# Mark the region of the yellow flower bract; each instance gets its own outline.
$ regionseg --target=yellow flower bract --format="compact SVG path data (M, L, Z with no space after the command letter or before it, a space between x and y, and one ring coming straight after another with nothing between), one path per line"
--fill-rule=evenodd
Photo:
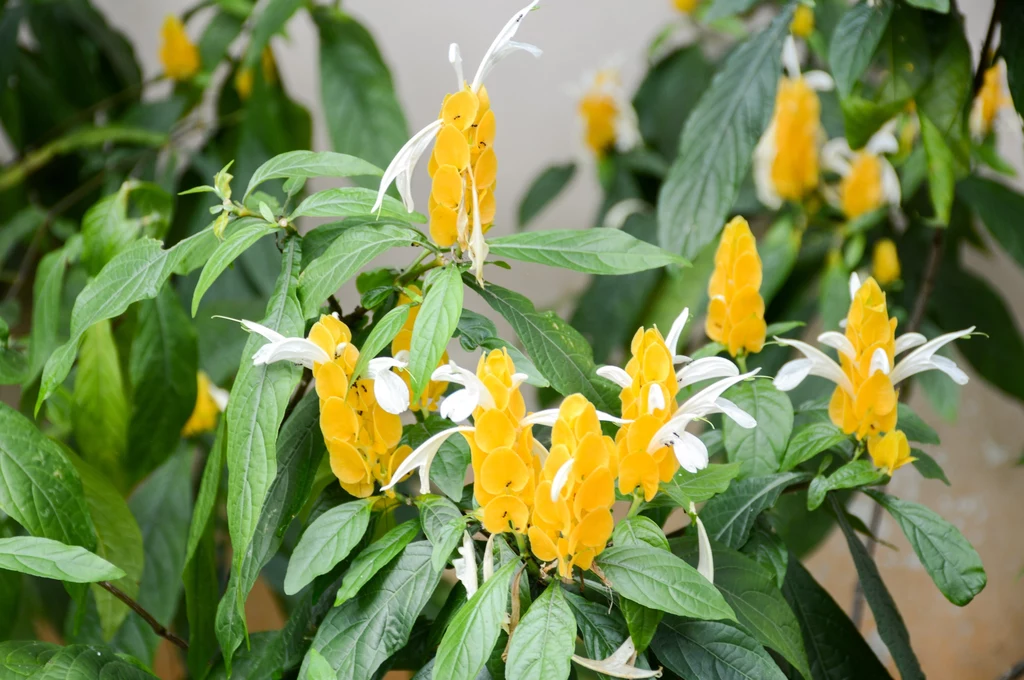
M362 498L372 495L376 483L388 483L391 479L391 474L411 451L409 446L398 446L402 433L401 418L384 410L374 399L374 380L359 379L350 388L348 382L360 354L351 341L351 333L348 327L334 316L323 315L310 331L308 338L334 359L328 362L314 365L313 373L320 402L320 425L328 450L331 469L345 490L354 496Z
M884 195L882 183L882 160L877 156L867 152L858 152L852 161L850 172L843 178L839 188L841 206L844 213L848 218L852 219L881 207L884 203Z
M219 415L221 411L211 393L211 382L205 372L199 371L197 375L197 394L194 409L188 420L184 425L181 433L182 437L192 437L213 430L216 426Z
M573 394L562 403L552 432L551 449L541 473L541 482L537 485L529 535L532 552L541 562L558 561L558 572L564 578L571 578L573 567L589 570L595 557L601 553L610 538L614 525L611 508L615 501L614 485L617 463L616 447L611 438L603 435L594 406L583 395ZM552 500L552 484L559 470L570 461L572 465L568 478Z
M699 4L701 0L672 0L674 5L677 10L685 14L692 14Z
M830 420L848 434L855 434L858 439L895 430L897 417L897 393L888 375L880 370L870 373L872 357L878 348L884 351L891 367L895 351L895 332L897 320L888 316L885 294L873 278L868 278L856 293L849 310L845 335L854 348L853 358L840 352L840 366L853 386L853 397L840 386L835 389L829 407Z
M494 113L490 108L486 87L481 86L478 92L473 92L469 87L445 97L439 118L443 121L428 166L432 184L429 200L430 234L435 243L442 247L449 247L457 243L464 249L468 248L468 228L477 212L484 232L492 225L496 210L494 191L497 174L497 160L493 147L496 129Z
M814 12L812 8L805 5L799 5L796 9L790 26L790 30L793 35L802 38L807 38L813 33L815 25Z
M584 135L586 144L596 156L604 156L616 143L616 121L620 113L618 105L614 97L602 87L609 79L616 79L615 71L605 70L598 73L594 80L593 87L580 100L578 110L584 125Z
M975 106L978 110L978 116L983 136L987 135L992 129L997 114L1004 108L1012 105L1012 100L1006 90L1004 84L1005 77L1003 71L1005 63L1000 61L985 70L982 87L977 95Z
M820 102L818 96L802 77L793 78L783 77L779 83L775 105L773 124L776 153L771 166L771 179L777 193L781 198L799 202L819 185L819 146L824 134L820 119Z
M733 357L741 352L758 353L765 343L766 327L764 319L765 304L759 292L762 279L762 264L756 248L756 241L746 220L737 216L725 226L715 258L715 269L710 280L708 290L710 301L705 327L709 338L725 345Z
M895 470L917 459L911 456L910 449L906 435L901 430L894 430L884 435L872 435L868 441L868 450L873 462L877 467L887 470L888 474L892 475Z
M872 265L873 278L882 286L887 286L901 278L901 267L895 243L890 239L880 239L875 245L873 250Z
M165 73L171 79L180 81L189 79L198 72L200 65L200 59L197 47L190 40L181 21L176 16L168 15L165 20L161 31L163 43L160 48L159 57Z

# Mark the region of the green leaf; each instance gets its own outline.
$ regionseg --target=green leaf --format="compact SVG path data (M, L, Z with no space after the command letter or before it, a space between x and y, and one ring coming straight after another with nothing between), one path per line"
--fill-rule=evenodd
M624 622L613 609L609 610L608 606L589 601L571 592L564 592L563 595L576 620L586 655L592 659L603 659L608 657L620 646L627 636L627 629Z
M360 376L364 374L369 364L370 360L378 356L383 349L389 345L404 326L410 311L409 305L398 305L378 320L360 348L359 357L350 377L350 386Z
M215 532L215 522L203 521L200 535L195 545L190 544L193 536L189 537L190 545L182 578L185 590L186 616L188 623L188 666L192 677L204 677L209 663L217 651L216 624L217 601L220 597L220 581L218 571L218 559ZM193 527L198 511L193 516Z
M783 490L791 485L809 479L807 474L795 472L789 472L768 476L747 478L735 482L723 493L711 499L702 509L700 515L710 537L715 540L735 549L741 548L748 538L757 516L763 511L775 504Z
M620 595L650 608L677 615L703 619L720 620L724 619L735 620L735 614L712 584L687 563L669 552L646 545L614 546L605 550L598 558L599 565L615 589Z
M846 520L844 511L834 495L830 497L839 523L845 537L856 568L865 598L872 611L876 622L879 635L892 655L893 660L903 680L912 680L921 679L925 677L911 646L909 633L892 597L886 587L871 556Z
M128 504L142 533L143 548L145 556L143 572L137 601L160 622L172 627L182 590L181 575L183 568L191 508L191 452L183 448L155 471L133 492ZM150 665L161 640L141 617L133 615L127 618L115 637L113 646L125 650Z
M613 545L622 546L647 545L669 551L669 544L662 529L651 519L638 515L623 519L616 524L612 535Z
M103 474L80 459L72 458L81 479L85 496L96 531L98 540L95 552L122 570L124 575L115 579L114 585L132 598L137 598L144 567L143 541L139 526L120 493ZM95 599L104 640L110 640L129 613L127 606L109 592L98 586L93 586L92 591Z
M810 460L822 452L828 450L850 438L838 428L829 422L809 422L796 429L789 441L782 459L781 470L785 472L793 469L802 463Z
M435 571L443 570L452 552L462 539L467 524L460 510L451 501L439 496L427 494L419 496L415 502L420 510L420 520L423 530L433 547L432 566Z
M794 414L792 405L787 394L776 389L770 381L754 379L740 383L730 388L724 395L757 421L756 427L748 429L742 427L730 418L724 418L723 428L725 448L730 462L740 462L740 477L764 476L779 471L793 426Z
M661 491L669 496L678 507L687 509L690 503L698 503L706 501L717 495L726 491L734 478L738 476L741 467L739 463L711 464L696 473L691 473L683 469L678 470L671 481L660 485Z
M712 4L707 9L701 18L702 22L706 24L728 17L738 14L742 14L748 11L756 4L756 0L713 0Z
M0 538L0 568L45 578L57 579L75 583L90 583L116 580L126 576L123 570L97 555L78 546L71 546L49 539L26 536Z
M786 217L775 222L757 245L762 260L763 276L760 291L765 303L769 304L787 280L796 262L802 240L802 233L796 229L793 219ZM783 324L771 324L765 334L769 338L776 334L783 333L796 326L787 327Z
M974 209L988 230L1005 251L1009 255L1017 261L1018 265L1024 267L1024 236L1018 228L1017 216L1024 214L1024 196L1009 188L995 181L977 176L971 176L961 181L956 188L957 194Z
M467 284L477 292L489 305L509 322L540 371L560 394L581 393L602 412L613 413L618 410L617 390L613 384L597 376L591 349L583 337L553 312L537 312L532 302L523 296L492 283L484 287L478 286L475 281L467 280Z
M742 553L752 558L774 576L775 583L781 589L786 575L789 554L789 550L778 534L762 525L756 525L747 543L743 546Z
M434 677L455 680L475 680L490 655L501 632L501 625L508 609L510 585L513 574L520 564L518 560L512 560L496 571L453 617L441 641L435 658Z
M492 239L488 243L492 255L527 262L533 262L593 274L616 275L629 274L670 265L687 265L686 260L636 238L621 230L608 228L596 228L581 230L550 230L518 233Z
M143 477L160 464L172 453L180 438L180 433L194 409L197 393L198 350L197 335L172 286L167 285L155 299L140 303L130 357L129 370L134 397L128 429L128 449L131 453L126 462L133 480Z
M460 340L460 345L467 351L475 350L487 340L498 336L497 328L492 320L481 314L464 308L457 325L457 334Z
M519 205L518 212L518 226L521 230L525 226L565 189L576 173L576 163L547 166L533 181Z
M987 578L979 555L956 527L926 507L879 492L869 490L865 492L888 511L898 523L933 581L947 599L958 606L965 606L986 586Z
M0 669L16 673L15 677L31 678L31 680L155 680L155 676L140 668L138 661L127 655L115 653L111 647L76 644L63 647L34 641L13 641L0 644Z
M356 596L371 578L392 561L419 533L419 523L415 520L410 520L399 525L361 551L352 561L346 572L341 586L336 595L334 606L338 606Z
M454 263L437 270L432 271L425 281L424 298L413 326L410 348L410 363L408 368L410 375L413 401L418 401L429 383L432 372L436 369L457 326L462 310L464 293L460 270Z
M407 124L396 95L390 73L370 33L349 15L325 9L313 14L320 32L320 91L332 146L337 151L354 154L384 168L389 163L408 138Z
M218 244L204 267L194 290L192 300L191 313L194 318L205 293L223 272L229 266L243 253L263 237L278 230L276 226L254 217L245 217L236 221L230 234Z
M928 190L935 213L935 220L944 226L949 224L952 207L955 179L954 165L955 161L953 153L937 126L923 114L919 114L922 140L927 159Z
M281 179L327 177L371 176L376 177L383 175L383 171L373 164L351 155L329 151L318 152L303 150L296 150L277 155L265 162L252 174L244 196L248 198L256 187L270 179ZM346 124L351 125L353 121L349 119Z
M190 561L204 533L214 508L219 490L223 466L226 441L225 425L223 419L218 425L215 438L207 458L194 505L193 514L191 519L185 559L186 563Z
M73 395L72 424L79 452L86 461L100 468L120 483L122 460L126 451L129 411L117 350L109 321L103 321L89 328L83 339Z
M907 405L903 403L898 403L898 412L897 428L902 431L910 441L933 445L941 444L938 433Z
M525 382L530 385L540 388L550 387L550 383L541 373L532 361L516 347L508 342L499 338L489 338L479 345L488 350L505 348L514 364L517 371L527 376Z
M314 648L311 648L307 654L306 671L306 677L309 680L336 680L337 676L327 660Z
M71 258L72 248L70 242L64 247L46 254L39 262L36 272L33 289L31 342L29 348L29 375L26 381L34 380L41 370L47 359L59 345L59 340L61 297L64 281L65 271Z
M858 459L845 464L837 469L827 477L819 475L812 480L808 491L807 504L808 510L812 511L818 508L823 502L828 491L856 488L879 483L887 476L886 472L875 467L872 461L864 459Z
M854 86L866 70L888 26L892 14L894 2L884 2L875 7L864 0L846 11L835 28L829 51L829 60L838 91L844 97L848 96L854 91Z
M82 219L81 233L83 240L82 260L91 276L97 274L109 260L131 242L138 233L139 227L138 221L129 219L127 212L128 195L131 185L126 182L116 193L105 196L87 210Z
M62 451L60 445L43 435L30 420L5 404L0 403L0 509L26 529L30 534L93 550L97 544L97 538L78 473Z
M300 276L299 296L303 306L303 315L308 318L315 314L322 303L365 265L390 248L424 243L425 239L421 233L411 227L388 224L377 224L371 223L351 227L342 232L327 248L322 255L309 263Z
M712 242L723 227L728 212L734 203L751 163L753 150L771 118L781 65L782 46L793 16L793 2L767 28L732 52L686 122L680 140L680 151L661 189L658 202L659 243L667 250L692 259L708 244Z
M1006 60L1009 91L1015 107L1019 112L1024 106L1024 42L1014 39L1002 41L999 47L999 53ZM1000 9L999 19L1002 35L1013 36L1020 36L1024 30L1024 8L1017 3L1005 3Z
M922 450L915 448L911 448L911 454L915 459L912 464L918 471L921 475L927 479L937 479L943 482L947 486L952 486L944 471L937 461L931 456Z
M652 642L652 646L659 660L671 671L681 677L698 677L704 680L736 680L746 678L752 680L782 680L786 677L759 643L736 625L728 622L695 620L670 616L665 618Z
M289 20L303 4L301 0L270 0L262 8L262 10L255 18L250 37L250 41L245 53L243 64L244 68L254 68L259 64L262 53L273 35L283 31Z
M248 11L240 16L234 15L222 7L221 11L217 11L206 26L200 38L198 45L200 56L200 62L204 71L210 73L214 71L227 54L229 48L241 31L243 24L243 19L247 17Z
M368 498L352 501L332 508L321 515L305 529L289 560L284 582L284 592L288 595L296 594L316 577L327 573L348 556L351 551L362 539L368 526L373 505L377 499Z
M961 18L958 14L945 17L933 17L928 28L933 44L942 46L934 57L931 79L915 98L919 113L936 126L944 139L957 156L957 175L966 175L968 169L969 141L966 134L966 114L973 97L973 63L970 46L966 37Z
M889 675L859 631L843 610L822 586L818 584L795 556L790 554L783 592L799 623L809 657L810 669L814 680L830 680L834 678L869 678L890 679Z
M570 660L575 648L576 622L563 594L561 585L555 580L531 606L514 630L508 652L508 660L505 672L507 680L531 680L537 678L548 680L565 680L570 674Z
M927 10L930 10L942 13L948 13L950 8L950 4L949 0L907 0L908 4Z
M466 471L471 461L471 452L467 441L461 436L449 437L443 444L435 456L430 469L430 481L448 497L457 503L462 499ZM410 425L405 428L401 442L415 449L431 436L451 427L450 421L436 417L424 419L424 422Z
M17 678L28 678L44 666L49 659L62 649L58 644L32 640L11 640L0 643L0 669L13 674Z
M246 343L241 364L230 394L226 413L228 482L227 517L233 550L233 569L237 571L254 536L266 495L276 472L276 436L282 420L287 402L299 379L300 368L288 362L254 366L250 358L266 340L254 333ZM299 239L291 239L286 243L281 272L266 309L266 315L261 323L287 337L302 336L304 325L296 293L301 250ZM243 603L240 598L237 604L240 610Z
M613 546L630 546L645 545L666 551L670 550L668 541L660 527L651 519L641 516L633 516L620 521L615 527L612 537ZM623 597L619 604L630 636L634 642L636 649L642 652L648 647L665 612L645 606Z
M312 645L331 665L337 678L371 678L390 656L406 645L418 615L427 603L440 580L441 574L430 567L431 546L427 541L408 544L399 558L380 571L354 598L330 610L317 632ZM309 678L306 660L299 675L300 680ZM505 592L507 597L509 573L505 580Z
M281 429L278 442L277 470L268 490L253 538L242 558L241 565L232 569L227 589L218 606L216 622L216 634L229 671L231 657L246 636L244 613L237 606L237 600L247 598L261 571L277 552L281 544L286 530L294 517L301 511L312 488L315 476L326 451L319 421L319 401L315 390L311 390L300 401Z
M289 217L290 221L302 217L362 217L375 216L379 218L407 223L426 223L426 218L419 213L407 211L402 203L390 196L385 196L380 210L372 210L378 193L369 189L357 187L346 187L322 190L305 198Z

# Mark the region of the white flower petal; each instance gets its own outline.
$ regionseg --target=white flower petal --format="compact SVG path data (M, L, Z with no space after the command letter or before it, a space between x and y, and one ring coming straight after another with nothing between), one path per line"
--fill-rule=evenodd
M512 52L518 50L525 50L536 56L540 56L541 51L534 46L513 42L512 39L517 31L523 19L539 4L539 0L535 0L516 13L506 24L496 37L488 49L480 63L472 84L472 91L477 92L489 72L499 61Z
M429 469L433 459L440 447L448 438L457 433L475 431L473 427L460 426L445 430L429 438L409 455L392 474L391 480L388 484L381 487L381 491L386 491L392 488L403 478L415 469L419 468L420 480L420 494L429 493Z
M542 443L535 438L532 438L532 448L531 452L533 455L538 457L542 466L546 462L549 452Z
M525 373L521 373L517 372L512 375L510 380L511 384L513 390L519 387L529 379L529 375Z
M396 374L388 369L377 373L374 382L374 395L377 402L385 412L397 415L404 413L410 407L410 394L406 383Z
M922 333L910 332L900 336L895 339L895 354L897 355L926 343L928 339Z
M414 206L411 191L411 177L418 161L442 127L443 121L439 119L433 121L414 135L399 151L388 166L381 180L376 200L370 211L375 213L381 209L386 191L393 182L397 183L398 189L404 205L408 212L413 212Z
M473 200L473 228L470 237L468 252L472 265L471 269L475 274L477 282L482 286L484 282L483 275L483 267L490 249L484 237L482 225L480 221L480 214L478 194L476 186L475 175L470 171L472 202Z
M680 388L690 385L703 380L727 377L736 377L739 373L739 368L731 361L723 357L707 357L694 361L678 371L676 375Z
M724 378L703 389L685 401L677 410L675 415L689 414L699 418L721 411L715 403L723 393L732 386L755 375L761 371L759 367L747 373Z
M822 164L825 168L845 177L851 170L850 160L853 154L848 142L845 138L834 138L825 143L822 148L821 156Z
M699 556L697 571L710 582L714 584L714 567L712 550L707 532L699 516L695 516L698 536Z
M455 72L457 79L457 86L456 91L462 90L465 84L464 73L463 73L461 52L458 43L451 43L449 49L449 61Z
M254 365L263 365L281 361L287 361L301 365L307 368L312 368L315 363L325 363L331 361L332 357L315 343L303 338L283 338L273 341L260 347L253 355L252 360Z
M697 436L685 431L680 431L672 440L672 446L674 454L681 467L692 474L707 467L709 462L709 454L706 446Z
M623 388L629 387L632 383L632 379L625 370L617 366L606 365L597 369L596 374L610 381Z
M839 365L822 351L802 341L777 337L773 338L780 344L793 347L802 353L811 362L809 367L804 364L784 365L775 380L774 384L779 390L787 391L793 388L809 375L813 375L825 378L840 386L852 396L853 392L852 384Z
M782 54L782 62L787 75L791 80L800 77L801 73L798 50L794 39L792 35L788 35L784 42Z
M633 198L620 201L609 208L605 214L602 224L602 228L620 229L624 226L629 217L635 214L643 214L651 212L651 205L642 199Z
M635 656L635 646L631 638L627 637L624 643L610 656L603 660L592 660L574 654L571 660L579 665L594 671L611 677L624 678L628 680L637 679L656 678L662 675L661 669L655 670L638 669L628 663Z
M237 319L220 315L216 315L212 318L219 318L235 322L241 324L247 331L256 333L272 342L284 340L285 336L272 329L255 322L243 319Z
M783 201L776 189L772 177L772 168L777 151L775 140L776 126L774 118L755 148L753 159L753 177L758 198L761 203L772 210L781 208Z
M230 392L215 385L211 382L208 390L210 395L217 407L219 411L224 412L228 402Z
M833 90L835 86L833 78L826 72L819 70L811 70L803 74L803 79L810 89L820 92L829 92Z
M485 583L493 576L494 570L494 538L495 534L490 534L485 545L482 570L483 582Z
M936 355L931 360L933 368L941 371L950 377L958 385L966 385L969 381L967 374L961 369L957 365L954 361L940 355Z
M570 458L560 466L552 480L550 492L550 498L552 502L558 501L561 492L568 480L574 464L574 459Z
M448 419L454 422L462 422L468 419L479 404L479 395L469 388L464 388L449 395L442 400L439 407L439 412L442 418Z
M453 560L456 576L466 589L468 600L478 591L478 580L476 556L473 540L468 531L464 531L463 543L458 551L461 557Z
M555 408L551 409L546 409L529 414L520 420L520 425L524 427L532 425L538 425L547 427L551 427L557 422L559 409Z
M856 297L857 293L861 287L861 283L859 277L856 272L851 272L849 283L849 288L851 300Z
M658 383L651 383L648 393L648 402L647 406L649 412L664 409L666 406L666 398L662 388Z
M883 158L879 159L882 169L882 186L884 199L887 204L896 206L900 204L901 200L901 187L898 175L889 161Z
M889 358L886 352L883 348L879 347L873 351L870 361L868 375L872 375L879 371L886 375L890 374L890 365Z
M967 380L967 375L951 361L942 357L936 356L936 352L944 346L960 338L968 336L975 330L973 326L969 328L944 334L937 337L915 349L896 365L891 374L891 379L894 385L918 373L933 369L943 371L959 384L965 384Z
M677 352L679 340L689 318L689 308L684 308L673 322L666 338L666 344L673 356Z
M789 391L796 388L805 378L809 376L813 365L812 360L804 358L789 361L782 366L779 370L773 381L774 386L781 391Z
M868 141L863 149L869 153L879 156L886 154L896 154L899 150L899 143L895 136L895 132L897 123L896 119L892 119L884 124Z
M851 341L843 334L836 331L828 331L819 335L817 339L819 343L835 349L849 358L853 360L856 356L856 351Z
M757 426L756 420L749 414L733 402L723 397L719 397L716 401L716 405L721 412L726 415L734 421L740 426L746 429L751 429Z

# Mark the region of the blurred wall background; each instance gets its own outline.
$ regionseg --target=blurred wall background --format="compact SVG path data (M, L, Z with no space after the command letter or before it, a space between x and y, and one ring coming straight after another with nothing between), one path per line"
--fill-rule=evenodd
M912 400L913 407L937 425L944 444L929 450L955 482L951 488L907 470L893 480L898 495L924 503L955 523L979 550L989 573L989 586L967 609L956 609L934 588L896 525L886 516L879 535L896 549L878 548L880 568L906 620L925 670L933 678L996 679L1024 656L1024 538L1024 467L1018 465L1024 446L1024 408L975 380L963 390L963 405L958 423L942 423L922 398ZM543 47L545 55L538 61L523 53L512 56L493 72L487 83L497 118L499 170L497 233L512 230L519 200L536 174L549 164L574 159L584 161L570 189L534 222L532 229L585 228L592 224L600 196L591 166L585 160L570 89L582 74L616 59L628 88L638 85L648 44L664 25L678 17L669 0L548 0L526 21L517 38ZM449 42L458 41L470 74L497 31L524 0L347 0L343 7L370 27L391 69L412 131L434 119L443 95L454 87L455 77L446 59ZM318 46L314 31L304 15L289 23L287 38L275 38L273 46L287 91L314 112L316 148L330 148L322 109L319 105ZM157 56L160 26L166 13L178 14L192 3L185 0L94 0L110 21L132 39L147 78L161 72ZM494 279L531 297L539 305L565 312L587 278L564 270L519 264L513 272L502 272ZM851 604L855 577L843 537L834 534L810 560L811 569L844 608ZM1003 290L1020 292L1008 297L1019 324L1024 325L1024 276L1000 256L974 262L977 270ZM994 0L960 0L972 45L978 52ZM1024 174L1024 154L1020 126L1000 130L1004 154ZM271 601L257 591L249 605L257 627L277 627ZM424 206L429 186L424 169L414 185ZM876 633L867 636L884 660L887 653ZM868 505L854 506L866 519ZM864 629L874 631L869 615ZM980 329L994 335L1001 329ZM479 300L468 304L480 310Z

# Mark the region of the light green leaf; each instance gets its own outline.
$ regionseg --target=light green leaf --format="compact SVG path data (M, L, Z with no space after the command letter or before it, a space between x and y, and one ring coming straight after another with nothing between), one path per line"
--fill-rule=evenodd
M576 163L568 163L559 165L553 165L544 169L541 174L534 179L520 203L518 210L518 225L520 229L524 227L552 201L559 195L574 177L576 170Z
M273 35L284 31L285 26L298 9L303 5L302 0L271 0L262 6L262 10L255 18L251 32L249 45L246 50L243 66L247 68L254 68L259 64L262 53Z
M844 510L833 494L830 498L841 529L845 537L855 565L865 598L872 611L877 625L878 633L888 649L903 680L922 680L925 676L911 646L910 637L903 619L898 610L879 573L877 566L871 556L846 519Z
M86 461L100 468L119 483L123 482L121 467L127 444L129 407L125 393L118 354L109 321L102 321L89 328L83 338L73 394L72 424L79 452Z
M513 234L489 240L488 245L493 256L560 267L591 274L629 274L670 265L687 265L686 260L636 238L619 229L596 228L583 230L550 230Z
M62 649L58 644L33 640L11 640L0 643L0 670L13 673L15 678L28 678L44 666L49 659Z
M246 343L241 364L230 395L226 414L228 485L227 515L233 550L233 571L239 569L255 532L266 495L276 473L276 438L288 399L295 388L301 371L298 366L285 362L256 366L252 364L251 357L266 340L254 333ZM304 325L297 297L298 269L301 258L300 241L292 238L285 246L281 272L268 304L262 324L288 337L302 336ZM237 604L241 610L243 602L241 597Z
M734 478L738 476L741 467L739 463L712 464L695 473L691 473L681 468L669 482L660 484L661 491L665 494L679 507L687 509L691 502L698 503L706 501L717 495L726 491Z
M262 183L272 179L310 178L321 177L382 176L383 171L371 163L350 155L329 151L316 152L305 150L296 150L277 155L264 163L253 173L245 193L246 198Z
M288 218L293 221L299 217L364 217L373 216L383 219L411 223L426 223L426 218L419 213L407 211L402 203L390 196L385 196L381 208L376 211L372 209L377 195L373 190L357 187L347 187L322 190L306 198Z
M188 623L188 667L193 677L204 677L210 661L217 652L216 623L217 603L221 596L216 539L215 535L216 527L207 514L198 519L200 534L193 546L191 532L189 538L189 548L182 577L185 592L186 616ZM197 525L198 506L193 515L193 526Z
M793 426L794 414L791 402L787 394L775 388L771 381L755 379L740 383L729 389L724 395L756 420L757 424L754 428L743 428L730 418L724 418L723 428L725 448L730 462L739 462L741 467L740 473L742 477L762 476L779 471Z
M223 418L218 425L213 445L210 450L206 461L198 492L195 500L193 513L191 521L185 559L186 563L190 561L203 534L213 511L220 485L226 444L226 428Z
M416 505L420 510L420 520L423 530L433 547L432 558L432 566L435 571L443 570L452 552L462 539L466 525L466 521L461 512L451 501L439 496L428 494L417 497Z
M130 184L125 182L116 193L105 196L87 210L82 219L81 233L83 240L82 260L91 276L97 274L109 260L133 240L139 230L138 221L128 219L127 206Z
M897 428L905 433L909 441L933 445L939 445L941 441L936 431L908 406L901 402L898 406L898 413Z
M785 216L773 224L758 244L758 250L762 260L763 276L760 291L765 303L769 304L787 280L796 262L802 241L802 232L796 229L793 219ZM768 326L766 337L770 338L774 335L783 333L795 326L789 324L803 325L796 322L782 323Z
M0 509L33 535L92 550L97 546L97 538L78 473L57 443L44 436L31 421L5 404L0 403Z
M114 652L111 647L79 644L61 646L33 641L11 641L0 644L0 670L11 671L17 677L31 678L31 680L155 680L155 676L142 669L138 660L124 654Z
M197 335L173 287L167 284L156 298L140 303L134 337L131 348L129 370L134 398L128 430L128 456L125 465L133 481L142 477L164 462L177 445L182 430L194 409L197 393L198 352Z
M626 624L614 609L609 610L607 606L592 602L572 592L564 592L563 595L576 620L586 655L592 659L604 659L611 655L622 643L628 635Z
M371 359L376 358L384 348L391 344L396 335L401 331L408 317L410 309L408 305L398 305L378 320L360 348L359 357L350 377L350 386L357 379L365 373Z
M480 288L475 281L467 280L467 284L477 292L489 305L510 323L538 368L560 394L581 393L602 412L615 413L618 409L618 391L613 384L597 376L591 348L578 332L553 312L537 312L532 302L523 296L492 283Z
M408 138L406 121L396 95L390 73L370 33L349 15L325 9L314 14L320 34L320 92L332 145L336 151L352 154L384 168L389 163Z
M420 531L419 523L415 520L410 520L397 526L363 550L353 559L346 572L341 586L336 595L334 606L338 606L357 595L366 583L393 560L416 536Z
M760 643L734 624L720 621L702 621L669 616L664 619L652 642L653 648L659 659L671 671L681 677L698 677L704 680L784 680L786 677Z
M235 222L229 235L219 243L207 261L204 267L194 290L192 300L191 313L194 318L204 294L223 272L229 266L243 253L263 237L278 230L276 226L254 217L244 217Z
M243 26L243 21L248 15L248 9L239 16L225 9L222 2L222 7L215 13L206 26L199 40L198 47L200 55L200 62L204 71L212 73L228 53L228 49L240 33Z
M624 597L650 608L669 613L701 619L719 620L724 619L735 620L735 614L712 584L687 563L669 552L647 545L614 546L605 550L598 558L599 565L617 592Z
M950 482L944 471L937 461L930 455L920 449L912 448L911 455L916 459L911 463L925 479L937 479L943 482L947 486L951 486Z
M707 9L701 18L702 22L709 23L738 14L743 14L756 4L756 0L713 0L712 4Z
M72 458L81 479L85 496L97 534L98 540L95 553L125 572L123 576L114 579L114 585L132 598L137 598L144 567L143 541L139 526L120 493L103 474L80 459ZM127 606L106 590L94 585L92 591L95 599L104 641L109 641L129 613Z
M710 537L715 540L735 549L741 548L748 538L755 520L760 513L774 504L784 489L791 485L809 478L805 473L789 472L768 476L747 478L734 482L727 491L711 499L702 509L700 515Z
M838 428L829 422L810 422L796 429L789 441L782 459L781 471L785 472L793 469L802 463L811 459L820 453L829 449L850 438Z
M866 70L888 26L893 10L894 2L883 2L873 7L867 0L863 0L847 10L834 30L829 52L829 60L838 91L845 98L853 92L855 84Z
M865 492L888 511L900 526L921 562L939 589L947 599L958 606L965 606L987 585L987 577L979 555L956 527L929 509L921 505L879 492L870 490Z
M352 549L362 540L369 523L372 508L376 498L355 500L335 507L324 513L305 529L289 560L283 588L287 595L294 595L318 576L327 573L348 556Z
M322 255L309 263L300 276L299 285L299 296L302 303L303 315L308 318L314 315L322 303L365 265L382 253L391 248L425 243L425 238L419 231L407 226L370 223L351 227L342 232L327 248Z
M815 680L838 678L875 678L889 680L890 676L857 628L842 609L822 586L817 583L795 556L790 554L783 592L799 622L809 657L811 673Z
M778 534L763 525L755 525L753 532L741 552L750 557L772 574L777 587L782 588L786 574L789 557L789 549Z
M507 611L509 601L510 585L513 574L520 564L518 560L508 562L494 573L453 617L440 643L435 659L434 677L452 680L475 680L489 657L501 632L501 625Z
M437 367L456 328L463 306L463 284L458 266L452 264L433 271L426 278L424 297L412 331L409 368L413 401L418 401L429 383L431 374Z
M930 10L942 13L948 13L950 8L949 0L907 0L908 4L918 7L922 9Z
M68 241L68 245L46 254L38 264L33 287L32 319L31 342L29 348L29 372L26 381L34 380L41 370L47 359L59 345L60 311L65 272L73 249Z
M337 676L327 660L312 646L307 654L306 671L306 677L309 680L336 680Z
M78 546L71 546L50 539L26 536L0 538L0 569L5 569L45 578L57 579L75 583L92 583L100 581L112 581L125 577L125 572L101 557Z
M390 656L406 645L417 617L429 600L442 575L431 568L431 547L427 541L409 543L398 559L383 569L352 599L330 610L317 632L312 645L331 665L337 678L371 678ZM298 677L303 680L310 678L305 661ZM505 577L504 593L507 600L509 573Z
M576 622L562 592L562 586L554 580L544 592L530 607L515 629L509 647L507 664L505 671L507 680L532 680L538 678L549 680L566 680L570 673L570 660L575 648Z
M1024 267L1024 236L1019 228L1018 217L1024 213L1024 196L1009 188L995 181L977 176L971 176L957 184L956 190L958 195L973 208L990 233L1006 252L1017 261L1018 265Z
M612 537L613 544L620 547L625 546L646 545L669 552L669 543L662 530L653 520L642 516L633 516L625 519L616 524ZM623 597L618 604L626 622L627 628L637 650L643 652L649 645L665 612L645 606Z
M953 153L936 124L924 115L919 113L922 140L927 158L928 188L935 215L935 220L944 226L949 224L954 194L955 174L955 159Z
M823 502L828 491L855 488L879 483L887 476L884 470L878 470L870 460L858 459L845 464L837 469L827 477L819 475L812 480L808 490L807 505L809 512L817 509Z
M751 163L753 150L771 118L781 67L781 55L784 38L788 35L794 3L790 3L770 26L732 52L686 122L680 140L679 153L661 189L658 202L659 243L667 250L692 259L708 244L712 242L723 227L728 212L734 203Z

